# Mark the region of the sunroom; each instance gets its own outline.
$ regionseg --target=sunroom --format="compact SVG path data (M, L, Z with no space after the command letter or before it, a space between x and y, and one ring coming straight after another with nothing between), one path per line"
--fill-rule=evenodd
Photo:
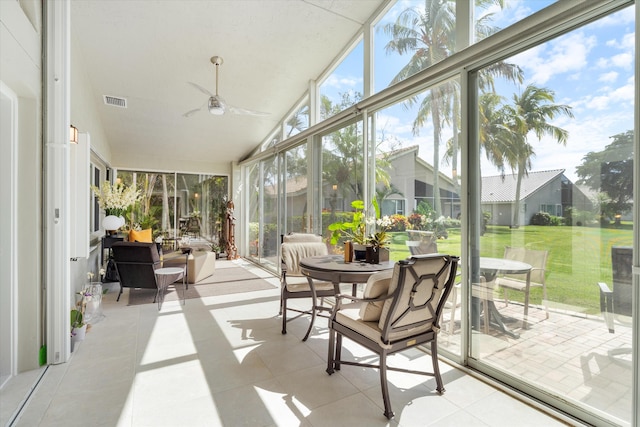
M343 240L331 245L330 224L353 217L353 202L362 200L368 217L367 234L385 229L391 261L406 259L415 251L417 236L427 236L438 252L461 257L459 284L444 313L439 356L581 422L594 425L638 425L637 314L637 240L634 183L637 177L638 75L636 24L639 12L634 1L516 2L484 1L378 0L345 2L311 1L109 2L20 2L2 6L3 50L30 65L2 60L3 129L8 154L2 163L11 213L3 222L3 253L13 254L2 269L6 290L3 337L11 350L4 356L2 381L39 366L35 354L46 350L45 364L65 363L70 358L67 315L74 294L104 266L104 213L89 186L116 182L139 189L143 200L126 214L127 228L149 228L164 241L208 246L223 259L236 256L276 277L280 274L280 243L287 232L322 235L332 253L343 253ZM489 260L517 261L529 265L527 272L493 271ZM230 202L235 220L234 253L230 253L224 221ZM25 239L43 248L34 261L24 263ZM56 143L71 125L79 131L78 143ZM496 317L477 315L481 298L485 313L490 305ZM31 58L41 49L43 64ZM42 93L36 88L42 66ZM478 284L491 290L479 296ZM29 154L43 162L28 164ZM43 117L41 128L32 117Z

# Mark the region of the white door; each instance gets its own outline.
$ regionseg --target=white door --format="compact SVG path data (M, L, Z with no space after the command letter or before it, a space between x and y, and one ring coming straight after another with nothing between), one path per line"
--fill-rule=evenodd
M0 82L0 121L2 125L0 129L0 145L2 152L7 155L0 156L0 204L11 208L4 210L0 220L0 389L16 372L16 329L15 316L16 303L16 270L15 259L16 199L15 182L17 134L17 96L4 83Z

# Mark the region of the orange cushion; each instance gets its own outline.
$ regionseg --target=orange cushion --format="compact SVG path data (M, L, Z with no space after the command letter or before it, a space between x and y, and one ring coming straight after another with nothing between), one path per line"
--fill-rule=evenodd
M128 240L131 242L138 242L151 243L153 242L152 235L152 229L146 229L138 231L134 230L130 230Z

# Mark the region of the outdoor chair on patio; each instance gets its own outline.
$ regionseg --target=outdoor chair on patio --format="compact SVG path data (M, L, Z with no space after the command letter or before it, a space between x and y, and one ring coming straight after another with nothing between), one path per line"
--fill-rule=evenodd
M513 290L523 292L524 296L524 308L523 329L527 329L530 295L530 289L538 287L542 288L542 300L545 306L546 318L549 319L546 284L545 281L546 265L548 256L548 251L544 250L534 250L521 247L512 247L506 246L504 253L504 259L519 261L526 263L533 267L528 274L505 274L500 276L495 279L496 285L503 289L505 305L508 305L508 291Z
M437 243L437 239L434 233L429 231L415 230L407 230L408 239L405 243L410 251L411 255L416 255L436 253L438 252Z
M600 292L600 300L601 310L610 333L614 333L614 320L630 325L630 318L632 315L632 276L633 254L632 247L613 246L611 250L613 285L611 290L606 283L599 282ZM620 316L627 316L626 320Z
M459 258L449 255L434 254L414 256L398 262L394 267L391 279L386 281L390 288L373 290L368 288L381 286L385 280L376 280L379 276L385 279L386 272L377 273L371 276L365 289L365 295L381 295L376 298L358 298L351 295L339 295L335 306L331 314L329 340L327 373L331 375L343 365L349 365L375 368L379 369L382 393L385 408L384 415L390 419L394 416L390 402L387 378L387 370L434 376L437 384L436 389L440 394L444 392L443 382L439 371L437 338L440 330L439 324L446 301L454 285ZM387 356L420 345L430 344L433 372L416 371L387 366ZM342 360L342 340L344 336L365 347L379 356L379 364L375 365L353 361ZM382 302L381 310L376 310L375 304ZM343 299L352 300L349 304L342 304Z
M281 296L280 313L282 317L282 334L286 334L287 322L306 314L312 315L312 307L306 310L288 307L287 300L294 298L312 298L312 294L308 278L301 274L299 263L301 259L313 256L328 255L327 247L320 235L301 233L291 233L282 237L281 252ZM329 282L315 281L314 285L317 297L324 298L335 294L333 284ZM287 320L287 310L300 313L296 316ZM310 327L302 341L306 340L311 329ZM312 300L311 305L316 303Z

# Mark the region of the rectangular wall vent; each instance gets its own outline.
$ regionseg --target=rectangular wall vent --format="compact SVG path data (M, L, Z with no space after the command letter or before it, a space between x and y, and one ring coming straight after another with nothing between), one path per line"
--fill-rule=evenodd
M103 98L104 98L104 102L105 104L122 108L127 108L127 101L125 98L121 98L112 96L104 95Z

